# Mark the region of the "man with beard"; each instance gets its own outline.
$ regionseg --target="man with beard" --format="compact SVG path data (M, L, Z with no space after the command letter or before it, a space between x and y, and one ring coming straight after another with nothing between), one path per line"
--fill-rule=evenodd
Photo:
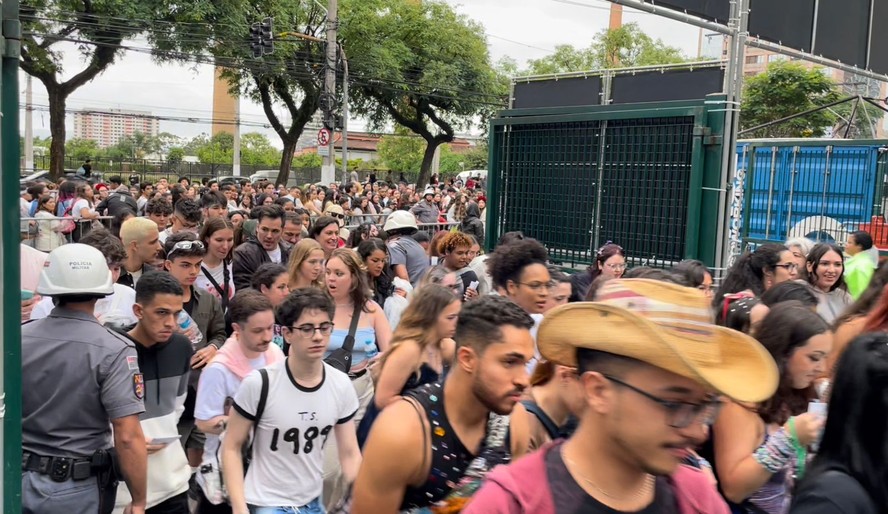
M402 399L389 405L376 420L364 448L364 461L354 486L353 514L386 514L438 504L451 494L478 457L489 457L494 454L519 457L525 453L529 440L526 412L518 403L529 382L524 365L533 357L534 345L530 332L533 321L519 306L502 297L488 296L465 304L460 314L455 336L458 346L454 362L444 383L429 384L412 391ZM509 429L510 448L490 446L488 432L492 421L514 412Z
M568 441L550 443L520 461L492 472L466 509L465 514L508 514L615 513L673 514L684 513L728 514L729 509L705 474L682 463L689 451L706 439L706 426L716 419L723 396L752 405L772 397L779 380L777 367L767 350L748 335L712 324L709 302L699 290L647 279L623 279L608 281L596 294L596 302L575 303L551 309L539 328L538 343L543 356L553 363L577 369L586 405L577 430ZM776 451L775 442L765 442L754 455L768 461Z
M202 514L230 513L231 509L223 500L220 477L221 470L218 455L220 436L227 426L230 407L240 384L252 370L275 364L285 357L278 346L271 344L275 322L273 308L269 300L258 291L247 289L236 294L230 302L229 312L234 332L203 372L198 387L194 414L197 428L206 434L202 463L196 480L201 488L198 511Z
M144 273L155 269L159 260L158 255L162 248L156 223L146 218L130 218L121 225L120 238L126 250L126 258L123 264L117 283L133 288Z

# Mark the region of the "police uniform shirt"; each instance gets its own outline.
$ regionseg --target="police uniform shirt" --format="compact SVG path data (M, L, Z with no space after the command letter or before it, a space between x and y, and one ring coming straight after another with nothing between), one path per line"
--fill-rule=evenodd
M56 307L47 318L22 325L22 446L24 450L45 456L81 458L91 456L95 450L113 447L110 420L143 413L144 379L139 369L136 349L128 339L100 325L94 317L82 312Z

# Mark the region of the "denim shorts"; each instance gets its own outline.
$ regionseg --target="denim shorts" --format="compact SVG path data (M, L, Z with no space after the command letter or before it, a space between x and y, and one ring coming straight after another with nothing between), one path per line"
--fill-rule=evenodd
M325 510L319 498L316 498L307 504L300 507L262 507L250 506L250 514L325 514Z

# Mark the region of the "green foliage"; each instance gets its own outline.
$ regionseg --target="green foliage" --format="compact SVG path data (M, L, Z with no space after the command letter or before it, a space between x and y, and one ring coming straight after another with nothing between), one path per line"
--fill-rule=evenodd
M185 155L185 150L180 147L174 147L170 148L167 154L167 162L171 165L176 165L180 164L183 160Z
M801 63L786 61L777 61L770 64L765 72L746 79L740 117L740 129L753 127L796 114L836 101L842 97L838 86L833 80L822 73L819 67L809 69ZM809 115L765 128L742 136L752 138L803 137L822 137L836 122L837 116L828 110L823 110Z
M617 29L604 29L596 34L590 46L584 49L579 49L569 45L558 45L554 54L528 62L528 68L523 74L536 75L593 70L620 67L631 67L684 62L688 60L678 48L669 46L659 39L654 39L643 32L637 23L628 23Z
M408 136L402 128L400 134L383 136L380 140L377 146L377 153L382 164L392 171L399 172L415 172L421 168L424 150L426 146L426 142L422 138Z
M288 35L277 36L285 32L297 32L323 38L324 9L316 2L301 0L230 0L225 2L186 1L165 13L164 20L172 23L168 30L151 35L149 39L163 60L191 59L191 54L204 55L224 67L222 76L230 83L231 91L261 104L270 124L282 141L285 151L277 154L277 161L272 164L267 148L259 148L254 156L250 151L242 153L242 163L248 159L279 168L281 173L275 182L286 183L294 148L304 128L319 107L325 45ZM252 23L260 22L264 17L274 17L274 52L257 59L252 56L249 40L249 29ZM277 114L282 106L288 111L289 125Z
M66 142L65 147L65 155L78 161L84 160L88 158L94 159L100 155L100 150L97 142L86 139L73 139Z
M247 133L241 135L241 164L250 165L261 165L275 167L279 165L281 160L281 151L271 145L271 143L265 135L260 133Z
M51 147L50 170L55 178L63 173L66 134L65 121L65 103L69 95L93 79L113 63L122 51L120 45L124 40L132 38L146 29L145 20L152 20L170 11L164 0L113 0L91 1L69 0L23 0L20 5L21 35L20 65L22 70L41 81L47 89L50 114L50 128L54 142ZM64 52L61 47L69 40L80 41L76 48L85 63L81 70L63 70L62 59Z
M455 12L452 7L441 1L427 0L420 2L409 0L353 0L343 3L341 33L349 58L349 66L356 85L352 97L352 112L367 118L374 129L383 129L391 120L425 139L424 157L419 163L420 173L419 182L428 181L432 154L437 146L452 141L456 130L469 127L479 119L483 120L497 109L505 106L508 89L491 64L484 29L481 25ZM415 165L415 161L390 156L402 170Z
M318 167L322 166L322 157L316 153L307 153L294 157L293 161L293 168L301 168Z

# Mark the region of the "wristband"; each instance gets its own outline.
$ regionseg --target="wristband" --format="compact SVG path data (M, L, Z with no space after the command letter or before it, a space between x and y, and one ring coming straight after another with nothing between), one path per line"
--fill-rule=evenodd
M767 440L754 451L753 458L767 471L772 474L776 473L785 468L788 464L795 453L794 448L789 436L784 428L780 428L779 430L769 436Z
M807 457L807 450L800 442L797 435L794 418L790 418L788 422L791 436L790 440L796 455L796 468L795 479L799 480L804 477Z

